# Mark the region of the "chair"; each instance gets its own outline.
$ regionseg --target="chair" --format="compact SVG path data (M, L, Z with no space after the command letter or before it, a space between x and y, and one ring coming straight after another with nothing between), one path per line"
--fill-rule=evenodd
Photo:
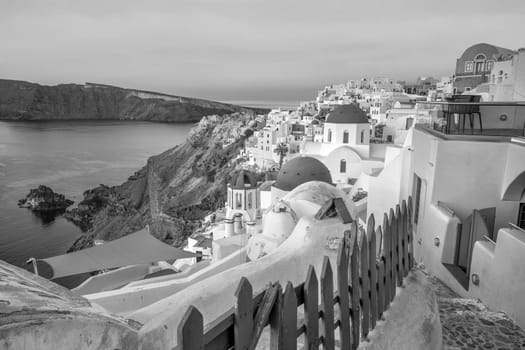
M468 107L470 107L469 112L469 119L472 131L474 127L474 114L477 114L479 117L480 129L482 133L483 130L482 125L482 121L481 117L480 108L479 104L473 104ZM480 95L472 95L471 98L470 102L473 103L478 103L482 100Z
M457 114L459 119L458 118L457 128L459 132L460 126L463 125L463 132L465 129L465 119L466 115L470 113L470 105L456 104L451 104L447 105L447 109L448 107L447 114L447 131L450 132L450 125L452 124L450 120L450 116ZM454 95L446 100L449 102L454 103L471 103L471 95ZM461 118L463 118L463 122L461 124Z

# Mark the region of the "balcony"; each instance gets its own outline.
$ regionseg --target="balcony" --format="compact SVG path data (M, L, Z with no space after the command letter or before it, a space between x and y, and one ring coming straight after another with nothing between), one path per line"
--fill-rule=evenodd
M479 135L488 136L521 137L525 136L525 102L455 102L433 101L431 102L419 102L416 108L420 110L429 110L429 116L427 120L419 120L419 123L430 129L446 135Z

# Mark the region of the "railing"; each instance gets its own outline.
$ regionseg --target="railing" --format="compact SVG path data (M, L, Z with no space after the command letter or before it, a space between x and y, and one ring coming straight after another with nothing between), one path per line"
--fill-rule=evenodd
M269 285L265 291L253 297L251 284L246 278L242 278L235 293L236 301L231 310L204 329L202 314L193 305L188 308L178 328L178 349L185 350L203 349L214 350L231 349L229 348L254 350L264 329L270 327L270 349L287 350L297 348L297 338L304 335L305 349L318 349L319 345L328 350L335 349L336 330L338 330L341 350L356 349L361 339L365 339L389 307L396 294L396 287L401 286L413 265L412 202L410 198L384 215L383 224L376 229L373 214L369 218L366 231L353 222L350 231L346 231L339 245L335 278L329 258L325 255L319 282L314 267L309 266L306 281L294 287L289 281L283 289L278 282ZM298 324L298 309L304 306L304 319ZM334 282L338 292L334 294Z
M525 136L525 102L453 102L428 101L417 103L419 109L429 110L431 118L428 123L425 123L427 127L445 134L468 135L507 136Z

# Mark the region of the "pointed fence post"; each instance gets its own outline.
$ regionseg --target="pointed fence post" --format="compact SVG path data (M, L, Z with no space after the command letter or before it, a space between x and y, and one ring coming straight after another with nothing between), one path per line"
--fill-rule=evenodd
M323 262L321 277L321 305L323 312L322 325L323 323L323 336L324 340L323 349L330 350L335 350L334 329L334 297L333 274L329 258L325 255Z
M390 304L392 292L392 253L391 246L392 248L391 240L392 238L390 228L390 224L389 219L386 213L384 215L382 228L383 228L384 251L385 265L385 292L384 305L383 309L384 311L388 310Z
M341 343L341 350L350 350L351 346L350 318L349 307L349 294L348 292L349 288L348 277L349 273L348 258L348 250L347 245L349 242L344 238L339 246L337 261L337 282L339 305L339 316L340 318L339 331Z
M398 262L399 264L397 250L398 246L397 223L397 218L396 218L394 210L391 208L389 212L389 217L390 227L392 238L391 242L392 246L392 279L391 302L394 298L396 293L396 288L398 279L397 274L398 276Z
M275 301L275 303L270 315L270 350L284 350L283 344L282 329L282 316L283 298L282 289L279 283L278 285L277 298Z
M369 274L368 240L365 232L363 230L361 237L360 244L360 254L359 252L360 260L360 292L362 308L361 309L362 319L361 332L363 339L366 339L368 335L370 322L370 299L369 295L370 291Z
M319 332L318 291L318 282L314 267L310 264L309 268L304 286L304 308L306 332L306 349L318 349L319 345Z
M408 212L406 199L402 201L401 211L403 218L403 252L404 272L404 276L406 277L411 267L410 268L408 253L409 238L408 237Z
M378 287L377 302L378 307L377 308L377 320L381 319L383 313L385 309L385 304L386 300L385 295L386 286L385 273L385 264L386 260L383 254L377 262L377 283ZM381 227L379 226L376 232L381 233Z
M295 290L291 282L288 282L285 289L283 297L282 320L282 325L281 334L282 340L279 344L283 346L279 350L297 349L297 298Z
M369 226L368 225L369 249L369 272L370 300L370 328L373 329L375 328L376 322L378 315L378 288L377 271L376 244L376 234L374 228ZM373 220L373 215L369 219Z
M409 266L411 269L414 265L414 255L413 250L414 248L413 229L412 219L413 215L413 209L412 198L410 195L408 198L407 208L408 234L408 240L409 246L408 250L409 258Z
M197 308L191 305L187 310L182 319L177 331L179 344L181 345L181 349L186 350L204 350L204 346L203 317Z
M244 350L248 349L249 346L252 339L253 325L253 304L252 287L249 281L244 277L242 277L235 293L236 301L234 314L235 318L234 327L234 335L235 349Z
M398 205L397 203L395 211L396 218L397 250L398 265L397 274L397 284L400 288L403 282L404 272L403 264L402 260L403 256L402 247L402 239L403 235L402 230L402 217L399 203Z
M351 314L352 322L351 326L352 330L352 349L357 349L360 341L360 297L359 292L360 288L359 277L359 252L357 238L357 224L355 221L352 225L352 231L353 235L352 246L350 258L350 268L351 290Z

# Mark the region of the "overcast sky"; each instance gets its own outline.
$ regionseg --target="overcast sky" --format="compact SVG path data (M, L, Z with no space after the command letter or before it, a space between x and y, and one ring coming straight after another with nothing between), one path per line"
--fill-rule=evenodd
M121 0L32 0L0 0L0 78L18 79L47 84L95 82L219 100L300 100L313 98L317 89L327 84L341 82L365 76L386 75L399 80L413 81L420 75L442 76L453 73L456 59L471 44L485 42L513 49L525 46L525 0L449 0L443 1L411 0L320 1L300 0L178 0L156 1Z

